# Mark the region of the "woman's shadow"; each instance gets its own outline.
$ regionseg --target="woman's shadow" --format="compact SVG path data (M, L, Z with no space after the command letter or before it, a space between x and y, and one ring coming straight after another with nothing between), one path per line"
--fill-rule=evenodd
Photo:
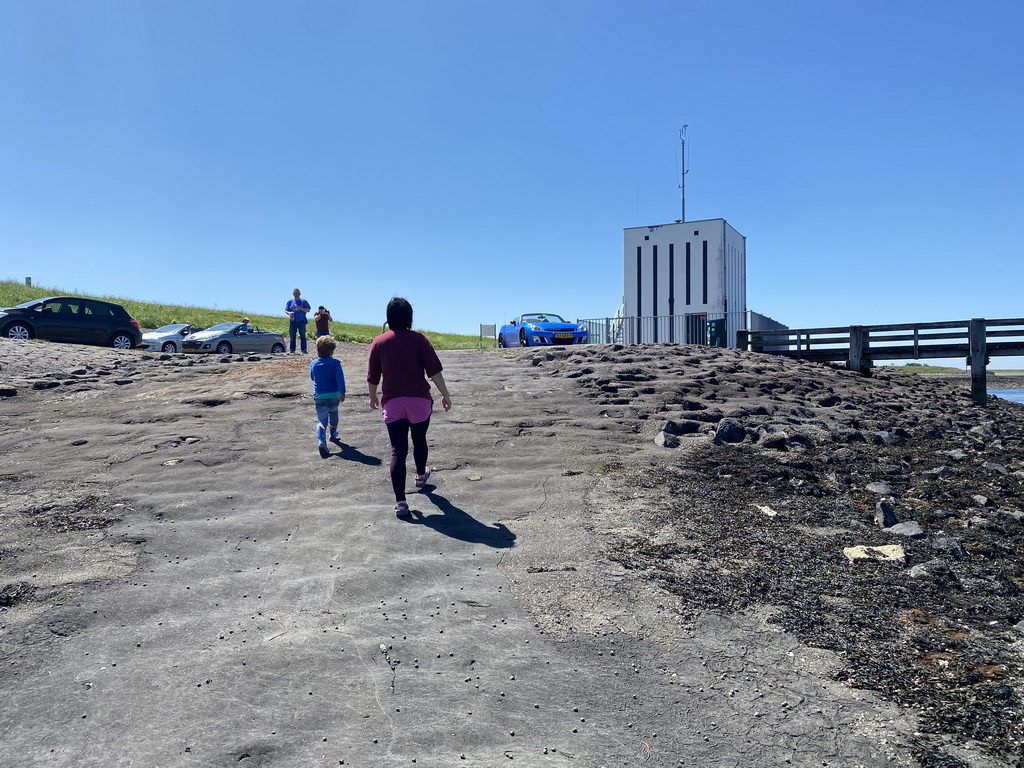
M407 518L410 523L423 525L452 538L472 543L479 543L495 548L509 548L513 546L516 536L503 524L486 525L478 521L462 509L452 504L449 500L435 492L436 486L425 485L420 495L427 498L442 513L425 515L420 510L411 509L411 517Z
M330 441L341 449L338 453L332 452L323 458L335 458L348 461L351 461L371 466L379 466L383 463L380 458L368 455L363 453L353 446L345 443L339 440Z

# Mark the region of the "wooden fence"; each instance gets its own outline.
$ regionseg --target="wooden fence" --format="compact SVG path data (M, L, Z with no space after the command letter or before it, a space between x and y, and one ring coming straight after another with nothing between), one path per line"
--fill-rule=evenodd
M992 356L1024 356L1024 319L992 319L976 318L966 321L796 329L737 331L737 346L742 349L815 361L845 361L847 368L867 374L877 361L941 358L965 358L971 369L972 400L982 406L987 402L986 367Z

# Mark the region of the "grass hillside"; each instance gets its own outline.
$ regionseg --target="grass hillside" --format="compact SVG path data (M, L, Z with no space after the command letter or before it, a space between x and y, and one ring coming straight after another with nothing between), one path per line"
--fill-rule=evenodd
M144 330L150 330L172 323L189 323L197 326L206 327L225 322L237 321L247 316L253 325L288 335L288 318L284 315L266 315L239 309L210 309L186 305L157 304L116 297L71 293L58 288L30 286L10 281L0 281L0 307L8 307L35 299L61 295L72 295L109 301L122 305ZM335 322L331 324L332 335L338 340L360 343L368 343L381 332L381 326ZM436 349L457 349L478 348L479 337L423 331ZM311 336L316 335L311 317L308 329ZM485 340L484 346L495 346L494 340Z

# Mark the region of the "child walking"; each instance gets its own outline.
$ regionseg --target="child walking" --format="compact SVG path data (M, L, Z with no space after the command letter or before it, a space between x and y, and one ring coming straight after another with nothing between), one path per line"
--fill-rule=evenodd
M333 357L336 346L336 340L330 336L320 336L316 341L318 357L310 362L310 377L313 382L313 395L318 424L317 430L318 448L321 458L327 458L330 454L327 444L328 434L331 441L340 444L338 435L339 413L339 404L345 400L346 387L343 370L339 361Z

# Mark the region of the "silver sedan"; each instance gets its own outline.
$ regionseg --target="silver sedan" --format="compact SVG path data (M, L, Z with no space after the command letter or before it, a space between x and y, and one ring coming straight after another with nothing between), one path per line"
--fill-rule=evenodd
M143 334L140 348L151 351L160 351L166 353L173 353L181 351L184 339L193 333L204 330L200 327L179 323L167 325Z
M182 341L182 351L186 353L217 353L221 354L244 353L283 353L285 349L285 340L282 334L265 330L252 325L246 326L237 322L219 324L191 334Z

